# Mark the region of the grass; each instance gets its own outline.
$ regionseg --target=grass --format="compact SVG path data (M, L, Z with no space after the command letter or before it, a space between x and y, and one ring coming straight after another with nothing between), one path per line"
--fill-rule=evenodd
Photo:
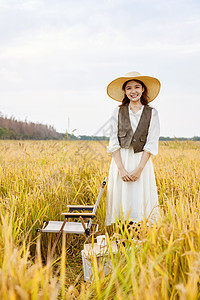
M153 160L156 176L160 206L160 218L157 226L149 228L143 223L140 230L141 240L132 239L128 231L121 236L125 243L125 247L121 245L118 254L109 256L112 263L112 272L106 276L103 271L103 265L98 266L93 260L94 280L91 284L84 283L80 250L83 249L85 238L72 235L67 238L66 251L64 251L65 239L58 244L54 262L47 261L49 243L54 241L55 237L51 234L43 235L40 243L36 229L42 226L43 220L61 220L61 212L65 210L67 204L90 204L95 203L103 177L108 174L111 157L106 151L107 142L77 141L21 141L0 141L0 213L1 217L0 226L0 293L3 299L147 299L200 299L200 213L200 142L161 142L159 154ZM100 226L100 234L105 232L106 191L104 192L99 206L96 220ZM116 239L120 237L119 224L114 228L107 228L111 239Z

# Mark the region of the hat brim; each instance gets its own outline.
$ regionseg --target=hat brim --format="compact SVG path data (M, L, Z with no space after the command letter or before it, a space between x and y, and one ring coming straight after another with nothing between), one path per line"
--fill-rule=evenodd
M157 96L159 93L161 84L159 80L156 78L148 76L144 76L140 75L142 76L128 77L120 77L114 80L109 84L107 88L107 92L108 96L117 101L122 102L124 98L124 92L122 89L123 85L126 81L133 80L139 80L142 82L143 82L147 89L147 93L148 101L149 102L153 101Z

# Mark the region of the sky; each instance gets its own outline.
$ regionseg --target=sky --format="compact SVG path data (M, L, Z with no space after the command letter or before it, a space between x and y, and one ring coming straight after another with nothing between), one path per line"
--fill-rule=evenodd
M67 132L77 135L102 135L107 134L107 125L114 109L120 104L106 95L106 87L114 79L132 71L137 71L144 75L156 77L161 81L161 91L152 104L158 111L161 125L161 136L180 137L187 137L200 136L200 91L199 87L200 75L200 0L88 0L0 0L0 111L3 115L12 116L19 120L26 120L51 125L59 132Z

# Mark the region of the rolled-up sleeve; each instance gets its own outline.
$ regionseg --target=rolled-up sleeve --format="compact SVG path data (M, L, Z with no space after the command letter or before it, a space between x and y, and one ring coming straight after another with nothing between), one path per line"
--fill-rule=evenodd
M112 153L117 150L121 148L119 144L118 135L118 117L119 107L117 107L114 111L110 119L110 123L109 128L110 131L109 136L109 146L107 147L107 151L108 153Z
M150 123L149 130L146 143L144 147L144 149L145 151L150 153L154 156L158 154L158 148L160 132L160 125L158 113L156 109L154 107L152 110L152 114Z

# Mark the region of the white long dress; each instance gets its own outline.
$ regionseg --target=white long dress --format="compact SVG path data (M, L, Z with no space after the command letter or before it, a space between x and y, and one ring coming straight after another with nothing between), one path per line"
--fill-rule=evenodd
M110 167L107 192L106 226L115 223L116 219L129 219L138 222L144 219L151 221L157 219L159 211L158 210L158 198L154 172L151 156L145 166L138 180L134 182L124 182L120 177L117 166L113 158L112 159ZM125 168L128 172L133 171L138 165L141 159L143 152L135 153L132 146L129 149L121 148L118 139L118 118L119 106L114 111L110 123L110 128L111 128L109 144L106 150L110 153L120 149L122 161ZM158 144L160 129L158 114L157 110L153 108L147 139L144 150L150 153L154 156L158 153ZM136 113L132 113L129 106L129 115L132 128L134 133L138 125L144 106Z

